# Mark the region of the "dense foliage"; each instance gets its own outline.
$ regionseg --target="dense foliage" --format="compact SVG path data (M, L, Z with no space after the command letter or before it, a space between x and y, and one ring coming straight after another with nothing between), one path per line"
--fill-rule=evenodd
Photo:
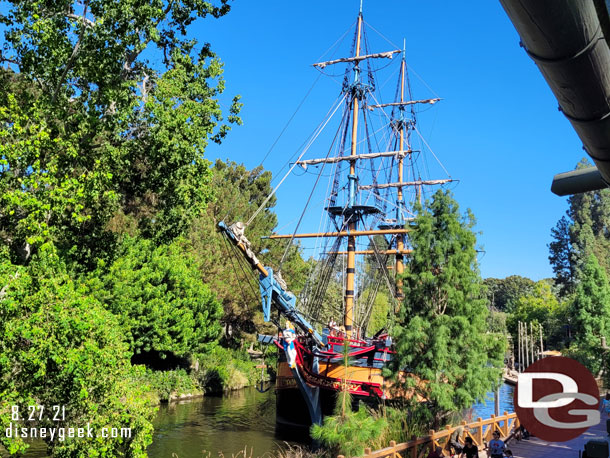
M325 417L322 425L312 425L311 436L327 447L334 454L342 454L348 457L363 455L365 448L370 446L373 441L379 437L387 426L386 419L374 415L364 406L355 411L352 408L352 401L348 391L343 391L338 394L334 415Z
M606 356L602 350L603 344L602 339L610 343L610 286L605 271L599 264L595 256L591 255L582 268L579 282L571 302L572 327L575 338L570 350L571 355L583 362L595 375L599 375L604 368Z
M135 370L129 363L129 348L123 338L123 329L114 315L108 311L92 296L86 294L86 288L71 279L52 245L43 244L27 268L11 264L4 252L0 262L0 280L4 286L1 293L0 336L0 424L4 432L11 421L11 407L17 405L22 413L21 419L29 414L28 406L41 405L50 412L53 405L65 406L66 412L65 421L55 422L45 418L34 425L40 427L84 427L88 424L99 434L102 427L131 428L131 439L113 440L97 437L91 440L75 439L54 443L54 456L145 456L145 448L151 441L152 426L150 422L152 412L141 389L132 381ZM24 442L20 439L2 434L1 441L11 454L24 449ZM13 428L19 425L34 426L30 423L13 422Z
M164 357L170 353L183 357L204 352L216 343L221 331L219 319L222 315L222 308L209 288L202 280L193 260L185 255L190 247L177 242L156 247L151 241L133 238L127 238L118 257L104 275L103 268L93 274L102 281L91 280L96 286L95 294L108 310L119 316L128 335L132 350L135 354L154 353Z
M542 325L545 332L551 331L553 327L552 319L557 315L559 308L559 303L556 297L552 292L550 285L544 281L535 282L532 292L521 296L516 300L508 320L508 329L512 335L517 335L518 321L527 323L531 323L535 325L536 335L538 335L538 326Z
M531 293L534 288L534 283L531 279L517 275L513 275L503 279L489 278L484 279L484 283L487 289L487 297L492 307L499 311L508 312L514 310L516 302L524 295Z
M423 408L437 425L446 413L471 406L476 400L483 399L488 391L498 383L506 345L503 336L487 332L486 319L488 315L487 303L476 260L476 237L472 230L474 220L470 212L462 216L456 203L448 192L439 191L421 209L409 233L409 241L413 250L404 274L404 303L393 332L396 357L391 361L397 389L413 394L409 402L411 409ZM419 402L426 399L425 405Z
M186 36L188 26L196 19L207 15L220 16L228 11L227 0L222 0L218 5L200 0L169 1L115 0L54 1L44 0L28 2L5 0L0 19L5 29L1 62L8 65L0 74L0 121L1 195L0 236L11 247L13 258L25 262L42 242L52 240L65 254L90 267L97 257L107 257L113 246L116 231L124 228L130 220L146 236L161 241L171 240L187 227L190 220L198 215L210 197L208 164L203 158L203 151L209 140L220 141L227 132L216 97L223 91L222 66L208 46L196 47L196 42ZM229 120L236 123L239 104L235 99ZM157 57L158 64L151 65L151 57Z
M206 389L196 372L214 369L198 363L215 350L221 331L222 308L209 284L197 248L183 238L214 201L213 172L203 153L209 142L221 142L232 123L239 123L240 102L234 97L225 122L218 98L225 89L221 63L208 44L201 45L189 35L190 26L198 19L222 16L229 11L228 0L38 0L34 1L4 0L0 2L0 22L4 38L0 55L0 238L3 248L0 258L0 414L3 431L10 420L10 405L66 405L65 427L131 427L131 437L47 442L54 456L144 456L152 435L150 400L166 399L178 392ZM184 369L171 373L160 373L133 364L151 362L142 355L173 361ZM252 370L232 353L224 355L224 362L239 361L233 376L221 379L222 389ZM2 443L11 454L22 452L25 445L19 438L3 436Z

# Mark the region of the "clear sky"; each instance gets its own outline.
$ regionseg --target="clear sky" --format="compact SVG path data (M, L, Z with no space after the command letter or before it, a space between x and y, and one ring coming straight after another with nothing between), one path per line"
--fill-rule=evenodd
M558 108L558 104L537 68L519 45L519 38L498 0L473 0L466 2L431 0L364 0L364 20L388 40L368 30L376 51L387 51L406 40L406 52L416 99L439 95L443 100L419 118L419 127L426 140L453 178L461 180L452 189L461 207L471 209L476 217L480 243L485 251L479 259L483 277L502 277L519 274L536 280L554 275L547 260L550 230L567 209L566 199L551 194L550 185L554 174L571 170L585 154L580 141ZM241 94L244 105L241 115L245 125L235 127L221 146L210 146L206 152L208 159L230 159L252 168L260 163L320 73L311 66L355 23L359 0L261 1L235 0L228 15L217 20L207 18L195 27L197 39L209 42L225 64L226 93L225 106L232 95ZM281 168L318 124L341 90L335 79L322 76L263 165L278 176ZM280 229L300 215L296 201L310 192L294 175L279 189L277 209ZM326 153L323 144L317 151L323 157Z

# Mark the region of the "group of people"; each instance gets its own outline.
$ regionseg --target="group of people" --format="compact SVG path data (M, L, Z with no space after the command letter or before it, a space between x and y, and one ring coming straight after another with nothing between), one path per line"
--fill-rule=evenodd
M488 443L487 452L487 457L492 458L500 458L513 456L512 452L506 448L506 444L500 439L500 434L498 431L494 431L492 440ZM455 449L456 453L451 456L457 456L460 458L480 458L478 448L474 443L472 437L465 437L463 446L455 441L451 441L451 446ZM446 455L443 454L443 448L439 446L428 454L428 458L442 458Z
M327 326L329 331L329 335L333 337L338 337L343 338L347 337L346 328L343 326L338 324L335 320L331 318ZM351 338L356 340L361 338L361 330L358 326L353 326L352 330L352 334Z

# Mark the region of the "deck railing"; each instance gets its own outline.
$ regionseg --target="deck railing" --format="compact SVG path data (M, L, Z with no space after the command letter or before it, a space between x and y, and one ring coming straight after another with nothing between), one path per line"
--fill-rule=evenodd
M394 441L390 441L389 447L373 451L369 448L365 449L365 454L360 458L423 458L433 449L438 446L442 447L446 455L450 456L450 442L452 437L457 430L462 429L457 440L463 446L465 437L471 437L475 445L482 450L491 439L494 431L499 431L502 439L508 438L519 426L519 422L515 413L504 412L502 416L493 415L488 419L477 418L475 422L468 423L464 421L459 426L448 426L440 431L430 430L427 436L416 438L410 441L398 444ZM337 458L345 458L342 454Z

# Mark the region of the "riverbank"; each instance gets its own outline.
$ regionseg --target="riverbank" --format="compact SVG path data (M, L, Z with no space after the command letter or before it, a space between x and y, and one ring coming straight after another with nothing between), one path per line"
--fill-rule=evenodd
M253 386L261 379L260 361L252 360L246 351L216 347L211 352L196 359L189 369L159 370L146 369L139 381L150 388L150 394L151 402L156 405L183 400L199 398L205 395L216 395L239 390Z

